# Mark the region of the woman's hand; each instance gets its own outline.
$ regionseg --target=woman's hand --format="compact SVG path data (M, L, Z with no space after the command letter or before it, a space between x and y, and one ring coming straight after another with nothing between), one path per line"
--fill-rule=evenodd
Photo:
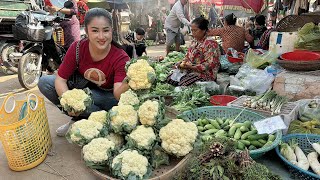
M49 9L50 14L53 14L59 10L59 8L55 6L47 6L48 11Z

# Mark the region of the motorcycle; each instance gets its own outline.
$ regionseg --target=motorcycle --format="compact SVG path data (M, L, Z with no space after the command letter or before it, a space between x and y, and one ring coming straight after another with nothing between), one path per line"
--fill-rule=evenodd
M12 54L13 59L19 59L18 70L18 78L21 85L23 87L26 89L31 89L37 85L43 71L47 71L52 73L58 68L61 63L66 51L63 47L64 43L63 30L59 23L63 21L68 21L69 19L57 16L58 15L50 15L46 12L42 11L30 11L26 12L28 16L34 18L35 22L32 26L28 25L29 29L25 30L28 33L21 33L17 27L13 28L14 36L18 39L26 39L27 43L20 54ZM59 11L64 8L69 8L73 7L73 2L67 1L64 5ZM24 37L21 37L21 34L24 34Z

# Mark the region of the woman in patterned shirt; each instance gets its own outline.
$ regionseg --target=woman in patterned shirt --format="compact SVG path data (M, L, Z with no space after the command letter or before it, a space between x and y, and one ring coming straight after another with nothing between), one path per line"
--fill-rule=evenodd
M228 48L232 48L238 51L238 52L242 52L244 49L245 40L249 42L250 44L253 40L253 38L249 33L249 31L247 31L242 27L237 26L235 25L237 20L236 16L232 13L232 14L227 15L224 20L224 28L210 29L208 33L209 36L219 36L221 37L223 42L222 45L224 51L227 52Z
M177 86L188 86L198 81L215 81L217 76L218 68L219 70L220 64L219 60L220 54L218 44L212 37L208 37L207 34L209 21L202 17L198 17L192 21L191 26L191 30L193 38L194 38L189 48L185 58L180 62L176 64L176 68L180 69L187 74L181 77L179 82L171 79L172 75L169 76L167 80L170 84Z

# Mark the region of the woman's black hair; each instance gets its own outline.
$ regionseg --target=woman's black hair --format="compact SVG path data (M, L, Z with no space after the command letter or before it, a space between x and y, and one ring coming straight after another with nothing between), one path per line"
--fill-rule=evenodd
M201 15L200 17L195 18L192 22L192 24L196 24L197 25L199 29L204 30L208 30L209 21L206 19Z
M113 26L113 25L111 13L110 13L106 10L102 8L91 8L86 14L84 19L84 23L86 31L87 31L88 27L88 25L92 20L93 18L98 17L103 17L108 20L108 21L111 25L112 28ZM118 42L114 40L114 38L113 37L111 44L118 48L122 49L122 47Z
M264 26L266 23L266 17L264 15L258 14L260 15L256 15L255 18L256 23L260 25L260 26Z
M232 13L228 15L225 17L226 24L227 23L229 25L235 25L237 20L237 17Z

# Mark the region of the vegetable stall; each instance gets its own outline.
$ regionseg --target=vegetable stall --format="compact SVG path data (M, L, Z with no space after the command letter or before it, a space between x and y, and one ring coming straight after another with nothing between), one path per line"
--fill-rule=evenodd
M130 89L121 95L118 105L113 107L109 112L101 111L92 113L88 119L79 121L73 124L66 136L69 142L79 145L82 149L82 156L83 162L93 174L102 179L223 179L256 179L262 177L266 179L280 179L290 177L302 177L297 175L296 171L311 177L318 177L318 159L319 135L314 135L319 131L320 107L318 100L306 100L302 102L292 102L286 97L269 88L262 93L252 96L238 97L227 106L213 106L212 96L220 94L222 90L211 84L201 83L187 87L176 87L166 84L166 77L170 74L172 66L184 57L183 53L173 52L161 61L148 57L132 60L126 64L127 79ZM76 114L81 112L90 105L90 93L86 90L76 90L80 92L66 93L61 100L64 108L72 108ZM264 122L275 123L268 118L280 115L288 118L279 120L288 127L284 129L276 128L270 133L261 132L263 128L257 123ZM305 133L306 140L298 143L294 139L287 142L285 138L296 133ZM285 176L274 172L275 167L269 164L276 164L292 175ZM294 172L291 168L285 169L284 165L296 167ZM315 149L304 148L306 143ZM285 107L290 112L290 116L285 114ZM291 156L296 157L295 161L291 160ZM273 160L268 160L271 155ZM305 171L300 171L302 166Z

